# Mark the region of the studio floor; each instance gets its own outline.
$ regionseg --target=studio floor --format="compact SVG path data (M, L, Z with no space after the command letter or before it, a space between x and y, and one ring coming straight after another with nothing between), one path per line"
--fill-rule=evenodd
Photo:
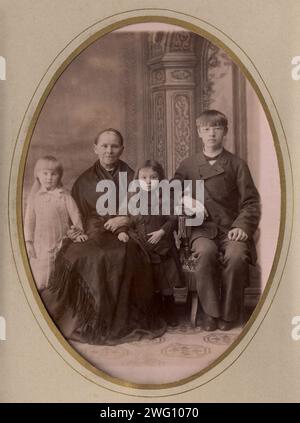
M144 340L113 346L98 346L78 343L74 341L70 342L76 350L94 366L111 376L129 382L141 384L160 384L176 382L196 374L212 363L226 351L242 331L242 327L240 326L225 332L218 330L211 332L204 332L199 325L193 329L187 316L181 316L179 325L174 328L169 327L166 333L161 337L150 340Z

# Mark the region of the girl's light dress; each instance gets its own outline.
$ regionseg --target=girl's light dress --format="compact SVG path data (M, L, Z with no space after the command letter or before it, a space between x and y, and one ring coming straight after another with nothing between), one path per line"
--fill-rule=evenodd
M25 240L33 242L36 254L36 258L31 258L30 262L32 270L38 289L41 290L48 287L49 278L54 266L56 255L60 248L63 240L70 226L70 221L77 227L82 229L82 223L79 211L75 202L69 192L62 188L57 188L51 191L50 192L42 188L30 198L26 209L24 226Z

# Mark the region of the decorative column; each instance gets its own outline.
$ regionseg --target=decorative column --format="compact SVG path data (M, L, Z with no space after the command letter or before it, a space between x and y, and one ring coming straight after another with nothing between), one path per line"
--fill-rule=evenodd
M149 53L148 70L149 79L150 115L149 129L150 135L150 154L152 158L158 161L164 166L167 177L171 178L182 160L191 155L194 150L195 131L195 67L197 60L194 50L195 35L189 32L175 32L165 33L154 33L149 35L148 44Z

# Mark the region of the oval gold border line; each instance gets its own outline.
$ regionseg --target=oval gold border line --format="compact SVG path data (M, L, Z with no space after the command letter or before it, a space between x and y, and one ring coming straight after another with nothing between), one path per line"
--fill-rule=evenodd
M151 15L152 16L138 16L124 19L109 25L89 37L76 48L59 67L51 79L37 105L29 126L22 151L17 180L16 207L17 217L17 226L19 241L19 246L26 274L35 300L50 329L67 352L78 362L88 370L109 382L124 387L138 389L151 389L156 390L177 387L192 381L200 377L216 366L230 354L246 335L257 317L268 295L278 264L283 243L286 223L286 200L287 196L283 157L279 140L271 114L259 88L253 77L234 52L225 45L220 39L194 24L175 18ZM166 23L180 26L205 38L224 50L243 72L257 94L265 113L271 130L279 168L281 196L279 236L271 270L267 283L259 302L241 333L228 349L211 364L204 369L193 375L175 382L160 384L137 384L113 377L92 365L77 352L63 337L48 314L36 288L32 275L27 256L24 239L22 217L22 199L24 171L31 138L43 106L58 78L78 55L95 41L101 37L128 24L152 22ZM222 373L232 365L247 347L255 335L256 331L249 341L235 360L234 360L224 369L205 383L209 382ZM279 281L270 305L263 318L260 325L268 312L277 291L280 281ZM51 346L58 352L47 336L43 331ZM77 371L66 359L62 357L67 364ZM79 373L88 380L99 385L98 383ZM190 389L195 389L204 384L200 384ZM128 395L142 397L143 395L128 394ZM181 392L165 396L177 395L186 391ZM124 394L123 392L111 389L112 391ZM63 53L64 49L57 56L55 60ZM109 19L106 18L92 26ZM101 385L104 389L110 389L105 386ZM198 17L191 17L200 21ZM128 11L115 16L133 11ZM234 42L241 51L243 50ZM139 9L144 12L147 9ZM184 14L173 11L177 14ZM166 9L158 9L164 11ZM76 40L77 36L72 41Z

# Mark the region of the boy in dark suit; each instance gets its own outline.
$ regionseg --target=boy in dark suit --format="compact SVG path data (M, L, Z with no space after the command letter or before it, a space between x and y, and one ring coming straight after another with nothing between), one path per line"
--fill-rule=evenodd
M218 328L222 330L228 330L233 327L239 316L244 288L248 282L248 263L255 263L256 258L255 247L253 237L258 225L260 217L260 204L259 195L253 181L247 164L240 158L224 149L223 142L228 130L228 120L224 114L215 110L207 110L200 115L196 121L198 134L203 144L203 151L183 161L175 173L174 179L195 181L200 179L204 180L204 195L205 217L203 224L197 227L192 227L190 242L193 255L198 259L195 273L198 296L204 313L203 330L212 331ZM220 275L220 255L222 258ZM192 198L196 198L195 191Z

